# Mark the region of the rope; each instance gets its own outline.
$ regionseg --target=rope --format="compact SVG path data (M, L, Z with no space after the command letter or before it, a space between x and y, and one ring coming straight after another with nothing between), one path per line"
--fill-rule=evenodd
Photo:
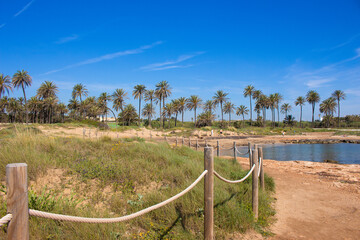
M225 150L233 150L235 148L232 147L228 149L224 148L220 146L219 145L220 149Z
M0 227L6 224L11 221L12 217L12 214L8 214L6 215L0 219Z
M255 168L255 163L247 174L246 176L239 180L234 180L236 181L229 180L224 178L215 171L214 170L214 175L220 179L221 180L228 183L238 183L242 182L248 178Z
M260 176L260 172L261 168L262 159L260 156L259 160L259 164L258 177Z
M245 155L249 153L249 149L246 153L241 153L236 147L236 151L240 154L238 155Z
M171 202L179 198L188 192L197 185L198 182L206 175L208 171L206 169L193 183L184 190L176 195L162 202L132 214L120 217L114 218L93 218L79 217L57 214L49 213L30 209L29 212L30 215L33 216L52 219L55 220L75 222L90 223L112 223L126 221L137 217L154 210L158 208L162 207Z

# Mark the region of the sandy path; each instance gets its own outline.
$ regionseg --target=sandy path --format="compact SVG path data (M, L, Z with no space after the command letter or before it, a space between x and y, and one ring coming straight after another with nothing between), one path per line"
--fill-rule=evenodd
M265 172L274 178L276 185L276 223L271 227L271 231L275 234L271 239L343 239L360 239L360 165L338 165L334 164L293 161L289 162L278 162L271 160L264 160L264 166ZM248 159L241 159L241 163L244 165L248 164ZM255 239L263 239L258 234ZM253 236L255 233L249 233Z

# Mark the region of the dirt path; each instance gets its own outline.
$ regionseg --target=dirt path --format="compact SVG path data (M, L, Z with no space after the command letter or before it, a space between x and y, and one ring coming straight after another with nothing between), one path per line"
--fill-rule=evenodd
M271 160L264 160L264 166L265 172L274 178L276 185L276 223L271 227L271 231L276 235L269 239L312 239L316 240L323 239L360 239L360 165L341 165L322 163L303 162L299 161L283 162L279 162ZM241 159L242 164L248 164L248 159ZM257 239L262 239L261 236L253 236Z

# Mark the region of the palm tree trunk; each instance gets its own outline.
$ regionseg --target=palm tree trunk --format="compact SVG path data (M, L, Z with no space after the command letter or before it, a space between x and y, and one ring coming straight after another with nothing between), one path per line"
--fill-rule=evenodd
M312 127L314 127L314 113L315 107L315 103L313 103L312 106Z
M279 118L280 114L279 116L279 106L277 106L278 120L278 127L280 127L280 123Z
M140 114L141 110L141 95L140 93L139 100L139 114L138 125L140 128L140 124L141 116Z
M166 117L164 117L163 122L163 129L165 127L165 123ZM163 107L165 107L165 97L163 97Z
M151 112L149 118L149 126L152 127L151 123L153 111L153 101L151 98Z
M26 124L28 124L28 120L27 105L27 101L25 91L23 83L22 86L24 97L25 103L24 101L25 107L26 120Z
M176 112L175 123L175 128L177 126L177 122L178 112Z
M196 129L196 108L194 108L194 116L195 122L194 125Z
M162 100L161 102L161 96L160 98L160 103L159 101L160 107L160 125L161 127L162 117L162 111L161 104Z
M338 97L338 127L340 127L340 100Z
M243 119L243 123L242 124L244 128L244 114L242 114Z
M184 122L184 110L182 110L182 126Z
M300 128L302 128L302 105L300 105L301 110L300 108L301 111L300 112Z
M250 126L252 126L252 104L251 99L252 97L250 93Z
M220 102L221 108L222 122L223 120L223 113L222 102Z

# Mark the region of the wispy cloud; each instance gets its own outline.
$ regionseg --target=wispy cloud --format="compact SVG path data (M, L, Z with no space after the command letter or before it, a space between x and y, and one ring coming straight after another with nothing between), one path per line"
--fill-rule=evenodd
M328 48L313 50L316 51L331 51L345 46L353 42L356 38L360 37L360 33L359 33L355 35L346 41L343 42L335 46Z
M137 54L144 52L144 50L150 49L160 44L162 44L162 41L158 41L149 45L142 46L136 49L121 51L104 55L103 55L99 57L91 58L74 64L68 65L62 68L49 71L45 73L41 74L42 75L46 75L54 73L68 69L81 66L95 63L104 61L105 60L109 60L122 56Z
M18 12L13 16L16 17L18 16L28 9L35 0L30 1L27 5L26 5Z
M7 23L2 23L4 24L0 24L0 29L4 27L6 24Z
M349 94L354 95L358 97L360 97L360 89L359 88L357 89L347 89L343 91L347 94Z
M180 68L185 68L193 66L192 64L182 65L177 65L180 63L195 57L199 55L206 53L204 52L195 52L197 53L187 55L183 55L179 56L176 60L170 60L163 62L159 63L155 63L144 66L140 68L141 70L150 71L156 71L169 69Z
M54 42L57 44L61 44L73 41L78 39L80 37L76 34L73 34L73 35L61 38L58 40Z
M360 48L356 48L354 56L331 64L322 67L317 69L307 70L301 67L301 64L298 62L294 64L289 68L289 73L283 78L288 81L286 82L290 81L302 83L309 88L314 88L325 87L330 86L329 82L334 82L338 80L346 81L350 81L356 79L360 77L360 69L359 65L360 53Z
M331 82L335 80L336 79L329 79L319 78L321 79L310 80L305 83L306 86L310 88L316 88L326 86L325 84Z

